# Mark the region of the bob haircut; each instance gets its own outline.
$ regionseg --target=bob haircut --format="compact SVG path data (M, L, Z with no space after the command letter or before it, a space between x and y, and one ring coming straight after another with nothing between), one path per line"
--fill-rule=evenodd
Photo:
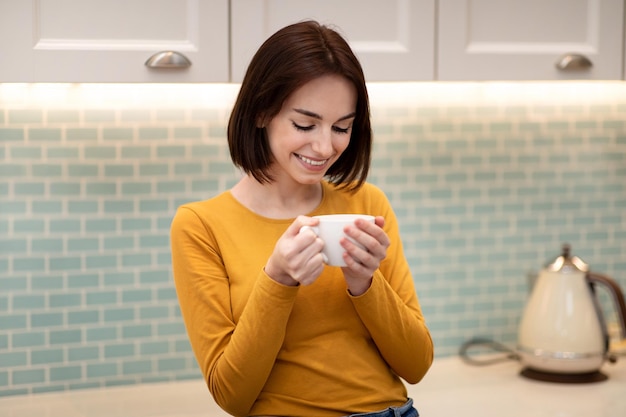
M354 191L361 187L369 172L372 142L369 101L363 70L358 60L344 38L336 31L315 21L303 21L285 27L268 38L258 50L250 62L229 120L227 134L230 153L233 163L261 183L273 182L269 169L273 162L265 127L259 127L260 122L267 122L279 113L284 102L293 92L308 82L321 76L333 74L343 76L354 85L357 94L356 111L348 147L328 170L326 176L329 181L339 187Z

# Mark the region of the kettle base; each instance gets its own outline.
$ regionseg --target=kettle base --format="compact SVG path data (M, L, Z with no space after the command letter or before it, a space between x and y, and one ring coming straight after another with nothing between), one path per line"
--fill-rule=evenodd
M608 376L600 371L596 371L587 373L571 374L546 372L526 367L519 374L530 379L546 382L561 383L568 383L572 384L581 383L586 383L601 382L607 380Z

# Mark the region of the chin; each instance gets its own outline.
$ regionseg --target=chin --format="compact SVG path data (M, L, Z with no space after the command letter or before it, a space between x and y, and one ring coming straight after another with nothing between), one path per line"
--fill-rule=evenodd
M298 182L303 185L315 185L320 183L325 177L325 175L322 175L318 176L308 176L297 179L297 183Z

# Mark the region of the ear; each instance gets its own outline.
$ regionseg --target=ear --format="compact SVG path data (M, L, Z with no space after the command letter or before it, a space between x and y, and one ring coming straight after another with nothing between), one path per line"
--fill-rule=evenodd
M261 129L266 127L267 123L267 121L265 115L262 114L262 115L257 116L256 121L256 127Z

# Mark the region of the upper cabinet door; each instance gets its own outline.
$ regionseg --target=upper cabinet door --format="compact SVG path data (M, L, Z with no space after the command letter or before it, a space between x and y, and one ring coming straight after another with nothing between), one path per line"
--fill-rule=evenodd
M439 2L438 31L438 80L552 80L575 79L622 79L622 52L624 16L624 0L444 0Z
M1 0L0 5L0 51L2 64L0 68L0 82L228 82L228 0ZM169 53L155 56L151 68L144 64L155 54L164 51Z
M238 83L242 80L250 60L262 42L276 31L286 25L310 18L337 27L350 44L361 63L368 81L409 81L434 79L434 52L435 0L314 0L231 0L231 16L232 80Z

